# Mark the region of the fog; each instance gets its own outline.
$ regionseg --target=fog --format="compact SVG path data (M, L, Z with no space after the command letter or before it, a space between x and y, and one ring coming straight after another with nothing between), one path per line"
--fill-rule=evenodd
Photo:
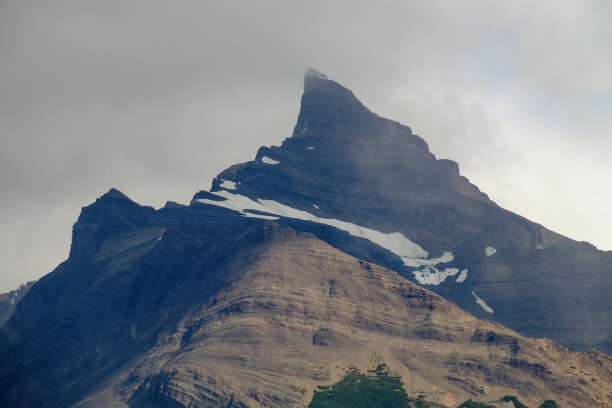
M229 165L253 159L259 145L279 145L292 131L298 112L304 71L311 66L351 89L371 111L403 123L426 140L436 157L457 160L461 172L500 205L574 239L590 241L601 249L612 250L611 212L612 192L611 136L612 78L612 9L605 1L488 2L484 1L370 2L347 1L295 3L276 1L173 1L96 2L94 1L4 1L0 6L0 223L0 293L48 273L68 256L72 226L82 208L114 186L141 204L162 207L167 200L188 203L195 192L209 186L213 177Z

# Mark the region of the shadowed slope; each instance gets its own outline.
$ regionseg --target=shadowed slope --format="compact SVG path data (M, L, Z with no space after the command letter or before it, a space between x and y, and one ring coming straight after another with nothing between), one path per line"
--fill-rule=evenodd
M261 147L253 161L233 166L220 173L213 183L211 193L248 197L251 201L270 200L319 218L340 220L385 233L401 233L424 249L432 259L452 252L453 260L432 266L416 267L404 264L396 255L372 244L349 243L343 237L339 240L313 225L285 218L278 221L313 233L335 246L361 259L366 259L394 270L414 281L426 285L476 316L493 319L529 336L552 338L568 346L584 350L594 348L612 352L612 282L612 252L603 252L588 244L573 241L498 206L459 173L458 165L450 160L436 159L423 139L413 134L410 128L372 113L347 89L313 70L306 73L300 111L293 134L278 147ZM195 195L194 205L225 205L209 199L215 194L201 192ZM487 304L488 308L479 306L475 296ZM444 272L454 274L444 280ZM465 275L458 279L464 269Z
M401 376L408 391L451 406L467 398L491 400L510 393L533 406L549 397L572 407L612 406L610 357L594 351L577 353L548 340L529 340L494 322L479 320L443 298L374 263L387 266L409 278L419 280L418 273L447 273L452 279L424 282L468 311L506 323L526 334L551 337L577 347L610 347L612 255L558 235L498 207L459 174L456 163L434 158L424 141L402 125L376 116L362 105L349 90L311 70L306 77L302 108L293 136L278 147L259 149L255 161L231 167L214 180L211 192L199 192L189 207L169 203L161 210L140 206L114 189L83 210L74 228L70 258L29 289L0 333L0 405L15 407L111 406L226 407L260 406L281 407L306 405L314 386L335 382L350 365L367 371L383 361ZM415 259L392 252L398 248L416 252Z
M153 349L113 379L106 388L82 406L97 406L97 402L121 398L126 405L147 406L154 401L169 406L207 407L214 406L284 407L307 404L316 386L337 381L348 366L356 366L365 371L384 361L401 376L410 395L424 394L430 400L451 405L470 398L490 401L508 394L520 395L522 401L535 405L551 397L567 406L604 406L612 402L606 390L612 385L612 360L603 354L573 352L550 341L527 339L495 323L476 319L440 297L407 281L393 272L346 255L310 235L268 223L257 235L262 239L252 246L236 252L226 270L226 284L209 299L205 299L181 319L174 332L161 339ZM597 383L589 382L591 376L597 377Z

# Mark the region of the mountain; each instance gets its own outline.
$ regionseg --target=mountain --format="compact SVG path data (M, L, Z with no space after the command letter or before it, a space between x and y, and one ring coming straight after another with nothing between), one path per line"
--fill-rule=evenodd
M260 147L254 161L229 167L214 180L211 191L197 193L194 201L236 209L255 209L262 213L291 217L283 220L293 226L313 232L331 244L355 256L387 267L441 294L476 316L497 321L527 336L552 338L567 346L582 350L595 348L612 354L612 264L612 251L604 252L587 243L573 241L498 206L460 174L456 163L434 157L424 140L413 134L410 128L378 116L361 104L352 92L311 69L306 75L300 113L292 136L279 147ZM354 239L365 236L348 231L351 236L332 237L320 228L320 224L337 226L330 218L389 235L377 241ZM291 220L310 221L306 225Z
M8 320L14 311L18 302L22 299L30 288L36 281L31 281L24 284L20 285L20 287L14 290L7 293L0 294L0 327Z
M352 257L310 235L272 222L242 223L220 218L204 224L163 229L137 226L117 231L101 242L86 277L76 277L79 268L68 261L52 280L64 283L56 287L49 276L40 280L10 323L14 326L20 316L21 337L3 358L9 363L2 368L2 398L12 406L144 407L169 406L287 407L306 404L316 386L336 381L347 367L370 368L383 361L401 375L408 391L451 406L470 397L491 400L518 393L524 402L536 405L549 398L574 406L605 406L612 403L608 391L612 381L612 358L596 351L577 353L550 341L528 339L496 323L475 318L439 296L412 283L392 271ZM113 204L126 208L134 204L126 201ZM25 313L38 315L39 319L25 318ZM9 377L7 367L19 367ZM58 292L49 297L54 286Z
M567 239L498 206L460 174L454 162L434 158L424 141L406 127L369 112L347 89L312 69L306 73L302 106L293 135L279 147L261 148L252 162L235 165L219 174L209 191L198 191L188 207L170 202L159 210L137 204L114 188L83 210L74 226L69 258L29 288L0 332L0 406L81 407L282 407L307 405L316 387L336 382L351 366L365 371L382 362L401 377L409 394L452 407L469 398L488 401L515 394L532 407L550 398L570 407L612 406L612 358L598 351L577 352L566 347L607 349L611 343L609 252ZM524 336L549 337L556 341L531 339Z

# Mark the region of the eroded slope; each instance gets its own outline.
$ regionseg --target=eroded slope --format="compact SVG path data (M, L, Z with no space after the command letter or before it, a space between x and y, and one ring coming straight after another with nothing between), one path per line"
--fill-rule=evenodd
M99 406L120 400L124 406L149 406L154 403L176 406L204 407L211 406L287 407L307 405L315 386L337 381L349 365L371 370L378 362L384 362L401 375L409 393L427 395L427 399L451 406L469 398L490 401L507 394L519 395L522 401L535 406L551 397L567 406L594 407L611 405L612 362L608 356L596 352L578 353L547 340L528 339L495 323L477 319L435 294L413 284L393 272L346 255L310 235L268 223L263 228L259 244L238 251L226 271L228 278L224 287L181 319L174 332L160 339L151 351L110 380L106 388L80 406Z

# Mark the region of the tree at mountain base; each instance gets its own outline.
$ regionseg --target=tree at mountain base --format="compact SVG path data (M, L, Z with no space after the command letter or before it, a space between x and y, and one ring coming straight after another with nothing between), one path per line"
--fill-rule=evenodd
M379 364L374 370L370 370L368 375L362 373L354 367L350 369L343 379L331 386L319 386L308 408L433 408L441 405L422 400L420 395L417 399L408 396L404 388L400 376L392 375L385 364ZM457 408L496 408L495 406L483 402L473 401L471 399L460 404ZM514 396L506 395L497 402L512 402L515 408L528 408ZM558 408L558 404L553 400L546 400L538 408Z
M309 408L338 408L342 407L369 408L412 408L400 377L391 375L384 364L379 364L375 369L370 371L371 375L367 375L360 372L355 368L351 369L342 380L330 387L318 387L322 390L315 393Z

